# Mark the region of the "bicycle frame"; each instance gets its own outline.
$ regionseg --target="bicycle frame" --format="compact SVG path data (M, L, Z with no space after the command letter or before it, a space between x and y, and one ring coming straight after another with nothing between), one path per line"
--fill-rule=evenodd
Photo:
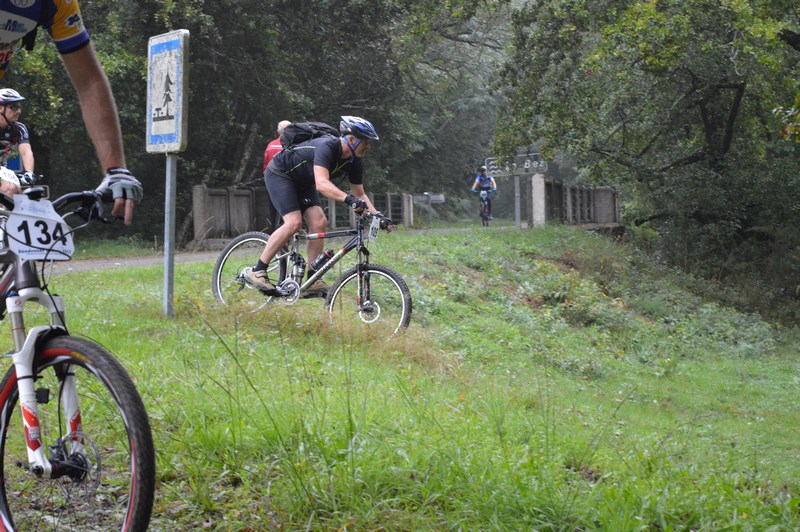
M298 249L300 242L304 241L351 236L352 238L339 249L325 264L303 283L299 286L301 293L305 291L318 280L322 277L347 254L354 249L358 249L358 255L364 258L357 260L357 266L361 267L369 264L369 251L365 243L364 234L364 219L359 219L356 228L317 233L306 233L300 232L293 235L291 243L285 257L279 257L279 260L284 259L293 261L300 256ZM287 279L290 275L290 270L287 263Z

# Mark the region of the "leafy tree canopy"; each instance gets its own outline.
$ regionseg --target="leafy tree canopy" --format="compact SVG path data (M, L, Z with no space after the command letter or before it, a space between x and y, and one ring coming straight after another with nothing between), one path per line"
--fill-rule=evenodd
M785 215L799 204L796 150L780 139L782 125L772 110L794 98L799 56L781 39L781 31L795 21L789 1L755 0L529 0L518 4L513 14L513 47L503 72L503 81L509 88L509 104L501 119L514 125L498 131L495 144L500 153L513 153L519 147L542 141L547 152L563 151L576 156L578 179L616 183L624 193L631 221L656 220L670 241L674 258L719 261L755 226L767 225L773 233L791 220ZM786 195L765 194L765 189Z

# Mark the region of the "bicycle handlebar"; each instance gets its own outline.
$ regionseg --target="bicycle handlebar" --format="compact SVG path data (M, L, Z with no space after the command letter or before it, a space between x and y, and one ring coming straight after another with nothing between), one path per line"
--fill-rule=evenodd
M78 214L84 221L97 220L103 223L113 223L122 217L106 215L103 202L111 200L111 194L109 190L107 194L102 194L93 190L87 191L73 192L65 194L58 198L50 200L54 207L57 211L66 207L71 204L80 203L80 207L68 214ZM34 186L22 192L34 200L39 200L44 198L45 188ZM9 210L13 211L15 204L13 198L3 193L0 193L0 203Z
M389 218L379 211L371 212L364 211L360 216L359 222L365 225L370 222L374 218L380 218L380 225L381 229L387 229L390 225L395 225L393 221Z

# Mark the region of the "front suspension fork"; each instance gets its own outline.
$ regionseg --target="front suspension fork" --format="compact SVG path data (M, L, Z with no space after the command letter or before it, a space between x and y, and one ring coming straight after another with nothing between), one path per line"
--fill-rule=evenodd
M29 467L36 475L48 477L54 472L52 465L46 454L41 431L35 382L34 366L37 347L42 337L51 334L56 330L66 334L64 319L64 305L62 297L45 295L39 288L25 288L9 296L6 301L16 351L10 355L15 368L20 405L24 427ZM60 370L63 376L59 399L63 407L68 431L73 434L75 426L80 431L80 413L75 379L68 364ZM51 316L51 325L34 327L26 333L23 315L23 307L28 300L46 307Z

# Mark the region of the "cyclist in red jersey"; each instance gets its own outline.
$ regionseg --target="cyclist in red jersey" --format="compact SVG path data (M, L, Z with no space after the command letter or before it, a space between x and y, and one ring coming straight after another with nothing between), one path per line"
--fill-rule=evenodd
M280 137L286 127L292 123L286 119L278 123L276 133L276 138L269 142L264 153L264 160L262 172L266 172L267 167L274 156L281 151L283 148L280 141Z
M66 70L79 98L84 123L92 141L105 176L97 190L105 195L110 195L114 200L114 214L125 214L125 224L131 223L134 203L142 199L142 184L127 170L120 126L115 102L109 82L96 57L94 49L82 20L77 0L0 0L0 78L3 77L12 57L25 38L41 25L48 31L61 57Z

